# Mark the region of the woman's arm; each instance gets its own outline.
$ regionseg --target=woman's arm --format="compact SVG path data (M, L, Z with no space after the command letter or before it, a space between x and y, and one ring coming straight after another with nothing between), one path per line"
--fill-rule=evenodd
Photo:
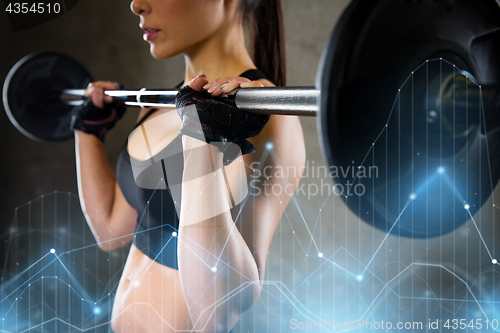
M120 248L129 243L133 236L137 215L136 210L131 207L125 199L117 183L115 175L108 163L103 144L95 135L85 133L79 130L75 130L75 143L79 197L82 209L91 230L100 248L105 251L110 251ZM109 102L108 97L103 95L104 89L116 89L115 83L107 82L96 82L87 92L95 106L103 108L103 102Z
M305 159L300 123L296 129L297 133L291 141L291 132L283 131L283 124L271 119L265 130L251 142L257 147L257 152L235 160L227 170L231 173L222 171L222 155L217 148L189 137L183 137L183 145L185 157L184 172L184 179L192 179L183 183L179 236L179 269L182 288L194 328L203 332L228 332L237 322L241 314L253 305L260 295L264 274L265 261L271 240L285 208L300 178L300 174L290 177L260 179L259 193L250 192L246 200L240 207L233 207L234 202L230 198L235 195L228 190L228 183L235 179L243 179L243 186L247 186L246 166L249 174L248 166L257 163L259 168L267 167L268 173L274 173L278 164L293 166L299 170ZM264 186L277 184L289 190L277 196L263 190ZM240 209L241 227L236 228L230 209ZM277 148L269 154L264 148L269 141ZM289 152L287 146L300 149L293 157Z

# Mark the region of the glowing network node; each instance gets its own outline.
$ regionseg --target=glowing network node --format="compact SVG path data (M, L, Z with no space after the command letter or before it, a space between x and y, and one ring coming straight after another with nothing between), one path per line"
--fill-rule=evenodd
M51 253L55 253L55 249L51 249L50 252Z
M495 259L493 259L492 262L493 264L497 264L497 260Z
M134 284L136 287L140 285L140 281L139 280L135 280L137 281L134 281Z
M273 147L273 143L271 142L267 142L265 146L267 150L271 150Z
M363 276L361 275L359 275L356 277L358 281L362 281L363 280Z
M439 174L443 174L445 172L445 168L441 166L437 169L437 170Z
M467 211L470 207L468 204L465 204L464 207Z
M318 254L318 258L319 256L320 258L323 257L323 253L319 252Z
M217 270L217 266L216 268L215 266L211 268L212 272L216 272Z
M101 313L101 309L99 307L95 307L97 308L94 308L94 313L96 314L100 314Z
M412 195L411 193L409 197L410 199L411 200L415 200L416 198L416 194L412 193Z
M177 236L177 232L173 231L175 232L172 232L172 236L176 237Z

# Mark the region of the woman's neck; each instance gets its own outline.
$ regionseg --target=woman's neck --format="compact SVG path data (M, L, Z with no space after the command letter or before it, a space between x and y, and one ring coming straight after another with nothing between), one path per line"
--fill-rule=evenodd
M203 41L184 54L186 67L184 82L188 82L195 77L201 74L206 74L210 81L221 77L238 75L250 68L256 68L245 46L243 30L242 26L238 25L227 29L225 33L217 33L209 39Z

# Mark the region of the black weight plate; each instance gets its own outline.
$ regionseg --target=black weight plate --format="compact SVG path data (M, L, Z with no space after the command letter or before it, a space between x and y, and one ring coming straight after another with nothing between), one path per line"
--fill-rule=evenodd
M84 89L93 79L87 69L74 59L63 54L48 52L30 54L16 63L10 71L5 80L3 90L3 101L5 110L10 120L18 130L31 139L43 142L61 141L73 137L73 132L69 129L72 107L61 102L59 96L63 89Z
M391 234L418 238L439 236L456 229L478 211L492 192L500 177L500 136L498 116L500 110L490 108L482 110L479 97L479 85L499 86L500 75L500 8L495 0L354 0L344 13L332 33L322 58L316 85L321 91L318 125L323 152L336 184L344 186L343 198L349 208L366 222ZM445 105L437 100L438 93L450 78L461 83L452 89L451 97L466 85L468 99L467 108L457 101ZM360 174L337 171L349 167L358 168ZM359 183L357 194L353 189ZM338 185L336 194L343 188Z

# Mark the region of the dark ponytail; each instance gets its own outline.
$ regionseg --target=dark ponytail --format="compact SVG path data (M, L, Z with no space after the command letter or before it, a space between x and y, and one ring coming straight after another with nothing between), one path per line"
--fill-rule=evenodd
M286 55L284 33L283 12L282 14L281 0L241 0L244 23L247 27L249 32L250 50L250 54L255 65L259 69L277 86L286 86Z

